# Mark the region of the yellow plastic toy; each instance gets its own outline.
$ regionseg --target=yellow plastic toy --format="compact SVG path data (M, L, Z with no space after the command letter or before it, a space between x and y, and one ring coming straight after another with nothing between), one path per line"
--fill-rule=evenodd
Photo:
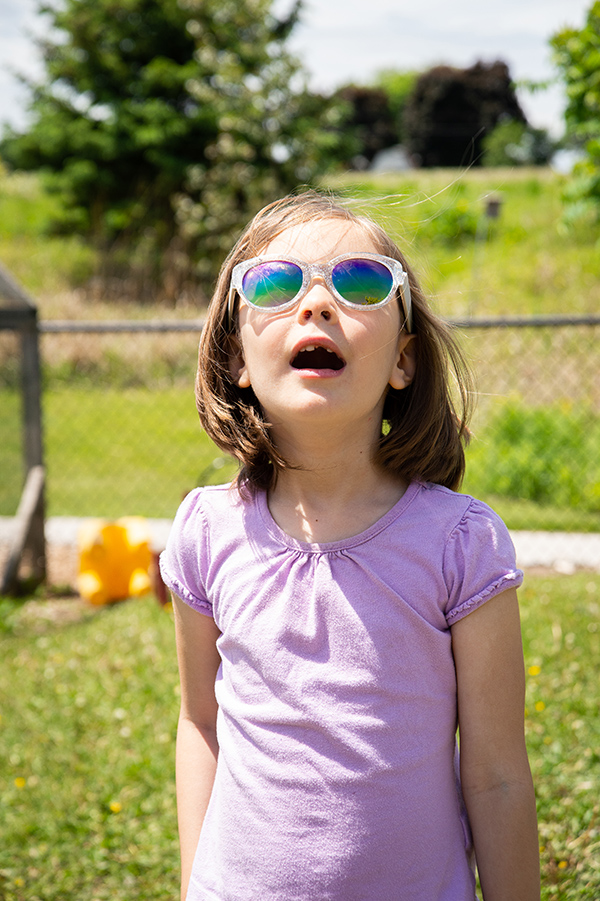
M114 521L100 520L90 520L81 527L78 537L79 561L78 589L81 596L95 605L102 605L115 601L148 593L152 587L150 571L153 559L150 543L150 536L146 520L142 517L124 517Z

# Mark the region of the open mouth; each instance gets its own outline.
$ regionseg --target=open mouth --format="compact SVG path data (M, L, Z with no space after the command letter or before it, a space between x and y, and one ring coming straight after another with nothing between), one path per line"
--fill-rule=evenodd
M311 345L301 349L291 362L292 367L299 370L330 370L339 371L345 366L345 362L334 351L322 346Z

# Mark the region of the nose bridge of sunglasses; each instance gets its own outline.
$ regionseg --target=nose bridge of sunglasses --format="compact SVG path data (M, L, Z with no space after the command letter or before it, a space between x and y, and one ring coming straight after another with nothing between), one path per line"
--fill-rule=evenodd
M309 293L314 299L313 288L319 287L325 290L329 298L333 301L334 297L331 288L330 279L327 266L319 264L312 264L307 268L307 272L305 286L301 298L301 302L307 301Z

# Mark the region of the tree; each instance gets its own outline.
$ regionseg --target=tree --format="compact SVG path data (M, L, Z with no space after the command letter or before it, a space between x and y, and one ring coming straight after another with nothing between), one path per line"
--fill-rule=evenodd
M387 94L383 89L350 84L340 88L333 96L332 100L341 111L341 119L339 125L341 146L346 155L345 161L350 161L355 168L365 168L379 151L398 143L398 132Z
M588 217L600 223L600 2L596 1L591 6L587 14L585 25L579 30L568 28L554 35L550 42L554 52L554 59L566 85L567 105L565 116L568 136L584 149L585 157L575 168L566 196L568 217L574 219Z
M503 118L523 122L527 121L518 102L506 63L498 61L490 64L479 62L470 68L462 70L446 66L438 66L422 74L417 80L415 88L406 105L404 122L407 151L424 167L474 165L481 165L482 141Z
M556 146L546 130L534 128L523 123L510 119L501 121L492 132L483 139L483 165L488 167L501 166L540 166L547 165L555 152Z
M407 102L414 90L419 73L412 71L404 71L392 69L383 69L376 76L374 86L382 89L387 95L390 109L394 118L394 124L398 143L403 143L405 139L404 132L404 113Z
M314 178L335 135L331 128L318 128L319 119L328 125L329 107L307 93L299 63L286 51L286 40L301 12L298 0L285 22L270 13L271 0L62 0L61 5L39 7L51 22L50 37L42 45L47 81L33 88L33 125L24 133L6 132L0 148L3 159L14 168L44 171L50 189L60 194L64 212L58 228L85 234L102 250L111 272L137 271L142 291L162 276L162 289L175 296L190 277L211 277L240 227L264 202Z

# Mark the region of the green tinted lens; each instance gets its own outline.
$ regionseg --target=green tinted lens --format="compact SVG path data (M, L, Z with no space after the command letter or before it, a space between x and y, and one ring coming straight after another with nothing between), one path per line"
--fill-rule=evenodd
M383 264L375 260L361 259L350 259L337 263L332 272L332 281L336 290L345 300L357 305L365 305L378 304L388 297L393 286L393 276L390 270Z
M263 308L274 308L292 300L299 292L303 282L302 270L294 263L282 261L267 261L253 266L244 276L242 282L243 295L251 305Z

